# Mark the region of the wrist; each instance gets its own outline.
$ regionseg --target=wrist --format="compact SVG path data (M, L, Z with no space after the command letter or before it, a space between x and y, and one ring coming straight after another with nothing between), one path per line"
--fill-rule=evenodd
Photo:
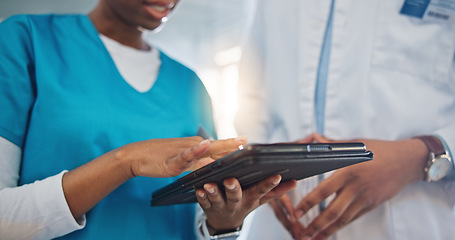
M127 147L123 146L113 151L114 161L118 164L119 168L119 172L120 172L122 176L124 176L125 180L128 180L137 176L137 175L134 170L133 165L134 167L134 162L132 158L130 157L132 156L129 152Z
M201 227L201 231L206 239L213 240L234 240L238 238L240 236L241 226L233 229L218 230L214 229L208 224L206 220L203 220Z
M417 167L416 176L415 180L418 181L423 180L425 177L425 172L424 170L426 166L429 153L429 151L425 143L421 140L417 138L411 139L416 142L415 148L415 153L416 155L414 157L417 163Z
M238 225L239 226L229 227L223 227L219 228L213 227L206 219L206 226L209 234L212 235L217 235L231 232L240 231L242 224Z
M434 136L428 135L414 137L422 141L426 145L427 149L427 155L425 164L423 168L424 172L424 176L423 180L430 182L438 181L446 177L453 169L453 163L451 158L448 153L448 151L440 139Z

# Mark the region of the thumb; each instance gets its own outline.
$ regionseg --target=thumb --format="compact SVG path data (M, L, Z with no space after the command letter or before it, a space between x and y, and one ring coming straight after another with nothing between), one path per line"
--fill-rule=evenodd
M188 170L191 171L193 171L205 166L215 161L214 159L210 158L203 158L201 159L200 159L195 162L194 163Z
M204 140L198 144L181 152L179 155L169 161L171 162L167 163L172 166L173 165L172 169L175 169L176 175L178 175L182 173L192 167L197 160L205 153L206 153L211 143L209 140ZM208 164L208 160L203 160L203 163Z

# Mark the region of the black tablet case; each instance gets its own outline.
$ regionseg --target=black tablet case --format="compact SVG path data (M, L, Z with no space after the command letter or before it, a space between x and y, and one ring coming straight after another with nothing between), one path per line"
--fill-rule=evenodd
M172 183L159 189L152 193L151 206L157 206L196 202L195 190L202 187L205 183L214 182L221 186L224 179L233 177L238 179L243 189L245 189L261 180L273 175L278 174L282 175L282 181L294 179L298 180L330 171L354 164L374 159L373 158L373 153L365 150L365 144L357 142L351 142L347 143L338 143L324 144L320 143L306 144L257 144L247 145L244 150L240 150L229 154L208 165L203 167L184 176Z

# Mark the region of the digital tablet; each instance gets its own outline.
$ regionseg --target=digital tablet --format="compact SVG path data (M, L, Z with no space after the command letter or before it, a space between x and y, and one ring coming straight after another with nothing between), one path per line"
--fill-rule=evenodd
M247 145L244 149L228 154L214 162L190 173L178 179L172 183L159 189L152 193L151 205L156 206L189 203L196 202L195 190L202 187L205 183L214 182L221 186L224 179L233 177L238 179L243 189L245 189L254 184L270 176L278 174L282 176L282 181L292 180L293 179L298 180L354 164L374 159L373 158L373 152L367 151L364 143L356 142L348 142L346 143L335 143L325 144L321 143L303 144L286 144L282 143L274 144L255 144Z

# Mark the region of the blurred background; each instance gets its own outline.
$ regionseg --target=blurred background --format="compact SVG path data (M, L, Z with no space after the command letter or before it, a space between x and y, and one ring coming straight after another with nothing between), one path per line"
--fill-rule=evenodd
M251 24L254 0L180 0L179 4L162 29L158 32L150 32L146 34L147 39L169 55L194 70L205 84L212 98L217 129L219 138L235 137L236 133L233 124L233 118L236 110L237 102L236 92L238 77L238 68L237 64L240 58L242 50L240 45L247 29ZM96 4L98 0L0 0L0 21L14 14L71 13L88 13Z

